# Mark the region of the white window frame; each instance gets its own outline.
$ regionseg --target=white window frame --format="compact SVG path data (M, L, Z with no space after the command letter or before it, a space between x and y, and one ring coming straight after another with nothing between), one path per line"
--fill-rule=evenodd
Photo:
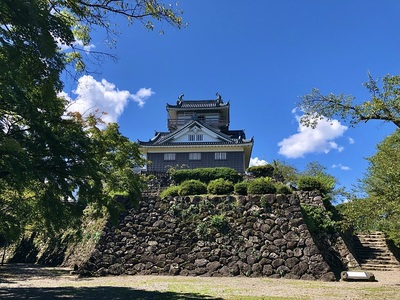
M201 153L189 153L189 160L201 160Z
M172 161L176 160L176 153L164 153L164 161Z
M227 153L225 152L216 152L214 157L216 161L217 160L226 160L227 158Z
M196 141L203 141L203 134L196 134Z

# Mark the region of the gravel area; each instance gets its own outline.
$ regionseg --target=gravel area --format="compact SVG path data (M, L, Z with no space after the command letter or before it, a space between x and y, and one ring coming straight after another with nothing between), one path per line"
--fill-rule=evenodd
M7 299L400 299L400 271L374 271L376 282L327 282L262 278L230 277L193 277L171 276L114 276L94 278L79 278L75 275L71 275L69 268L56 268L33 265L18 264L0 266L0 299Z

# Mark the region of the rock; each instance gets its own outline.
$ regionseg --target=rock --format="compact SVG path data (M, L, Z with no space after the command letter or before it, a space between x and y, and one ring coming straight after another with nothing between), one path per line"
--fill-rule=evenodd
M289 257L291 258L286 259L285 264L288 268L292 269L293 267L299 263L299 259L296 257Z
M195 264L196 267L204 267L210 262L206 259L196 259L194 264Z
M112 265L108 268L108 273L114 275L120 275L124 273L124 268L121 264L117 263Z
M213 261L215 262L211 262L206 265L207 271L208 273L212 273L219 269L221 266L221 264L217 261Z
M169 274L172 275L178 275L180 271L180 269L179 264L175 263L172 263L170 266L169 270Z
M336 281L336 278L333 272L329 272L324 274L319 278L319 280L324 281Z

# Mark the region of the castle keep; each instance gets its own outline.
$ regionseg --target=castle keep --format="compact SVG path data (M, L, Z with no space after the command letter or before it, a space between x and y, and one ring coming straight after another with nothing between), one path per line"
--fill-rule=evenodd
M175 105L167 104L166 108L168 116L167 122L168 132L156 132L154 137L147 141L138 141L143 153L150 162L147 167L147 171L162 172L166 172L169 167L181 166L185 166L191 169L195 168L210 167L229 167L234 169L243 174L249 164L253 145L253 138L247 140L244 130L229 130L230 118L230 105L229 101L225 103L217 92L217 99L211 100L184 100L182 94L178 99Z

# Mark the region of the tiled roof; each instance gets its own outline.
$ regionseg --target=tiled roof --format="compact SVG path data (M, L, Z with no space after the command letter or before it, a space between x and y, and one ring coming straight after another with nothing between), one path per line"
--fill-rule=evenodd
M167 104L167 108L182 108L186 109L191 108L210 108L221 107L225 107L229 106L229 102L225 103L217 99L218 100L182 100L180 101L178 100L176 105Z
M199 121L192 121L185 126L175 131L171 132L156 132L155 136L150 140L146 142L142 141L137 141L141 145L145 145L149 146L151 145L155 146L188 145L222 145L244 143L252 143L254 139L246 140L244 130L236 130L221 132L210 126L206 124ZM169 142L169 139L181 131L188 127L191 127L197 124L204 127L216 133L222 139L218 142Z
M170 142L159 144L155 144L149 141L150 142L145 142L139 141L139 145L144 146L158 146L162 147L167 146L211 146L216 145L214 146L225 145L235 145L240 143L221 142L183 142L175 143L177 142L172 143ZM249 140L244 140L239 144L243 145L244 144L249 144L253 142L253 138Z

